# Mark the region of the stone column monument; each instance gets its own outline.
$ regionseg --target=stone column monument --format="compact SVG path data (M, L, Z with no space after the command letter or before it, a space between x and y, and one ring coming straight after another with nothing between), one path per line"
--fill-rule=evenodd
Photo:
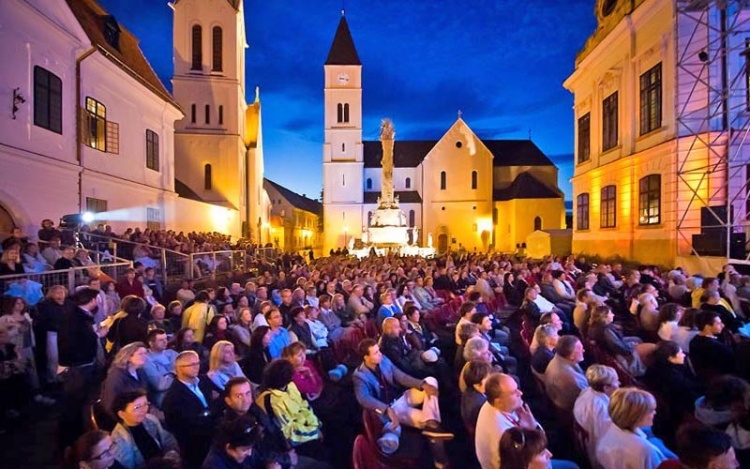
M391 119L383 119L381 122L381 130L380 137L382 149L382 159L381 163L382 169L381 192L381 196L379 205L383 207L389 208L395 205L394 194L393 173L394 159L393 154L395 134L395 130Z

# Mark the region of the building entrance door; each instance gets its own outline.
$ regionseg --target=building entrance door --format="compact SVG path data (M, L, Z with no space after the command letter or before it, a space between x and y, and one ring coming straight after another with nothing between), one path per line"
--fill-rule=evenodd
M440 234L438 237L438 253L443 253L447 251L448 247L448 238L447 234Z

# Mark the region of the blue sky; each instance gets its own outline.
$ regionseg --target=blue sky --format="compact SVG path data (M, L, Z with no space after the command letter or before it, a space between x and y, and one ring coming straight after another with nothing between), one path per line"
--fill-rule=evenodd
M561 84L574 68L575 55L595 28L594 0L569 0L558 2L543 0L345 0L347 18L363 67L363 139L377 139L379 122L384 116L394 119L398 139L438 139L452 125L460 108L466 121L482 139L528 138L530 131L533 140L560 168L560 186L571 199L573 132L572 96ZM341 14L342 0L245 0L245 18L247 34L246 79L249 102L256 86L260 86L263 111L265 165L267 177L295 191L318 198L322 183L323 103L323 66ZM166 86L171 90L172 62L172 11L163 0L99 0L102 5L140 39L142 50Z

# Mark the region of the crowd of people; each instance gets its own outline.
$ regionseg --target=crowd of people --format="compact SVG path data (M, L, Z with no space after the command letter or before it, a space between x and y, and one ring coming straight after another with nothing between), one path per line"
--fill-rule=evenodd
M590 264L583 258L547 258L536 262L502 254L467 254L434 258L333 256L319 259L291 257L223 285L202 286L186 281L174 292L162 285L153 269L134 267L117 283L94 277L71 293L61 286L50 287L44 300L31 309L20 298L5 297L0 318L0 427L8 431L29 405L51 406L61 400L60 439L72 467L105 469L127 467L241 468L344 467L375 461L382 467L476 467L491 469L602 468L606 469L733 468L750 464L750 395L746 315L750 310L750 281L728 265L716 277L706 278L676 268L666 272L650 265L624 269L622 265ZM62 390L50 398L47 389Z

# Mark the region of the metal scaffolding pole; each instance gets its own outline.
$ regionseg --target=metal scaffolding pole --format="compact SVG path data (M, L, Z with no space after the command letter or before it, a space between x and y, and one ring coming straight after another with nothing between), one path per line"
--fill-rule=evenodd
M675 51L676 55L675 92L676 145L675 198L677 241L677 256L714 256L748 261L746 242L750 228L750 206L748 202L750 171L750 147L745 145L750 131L750 99L748 65L750 41L750 7L747 0L675 0Z

